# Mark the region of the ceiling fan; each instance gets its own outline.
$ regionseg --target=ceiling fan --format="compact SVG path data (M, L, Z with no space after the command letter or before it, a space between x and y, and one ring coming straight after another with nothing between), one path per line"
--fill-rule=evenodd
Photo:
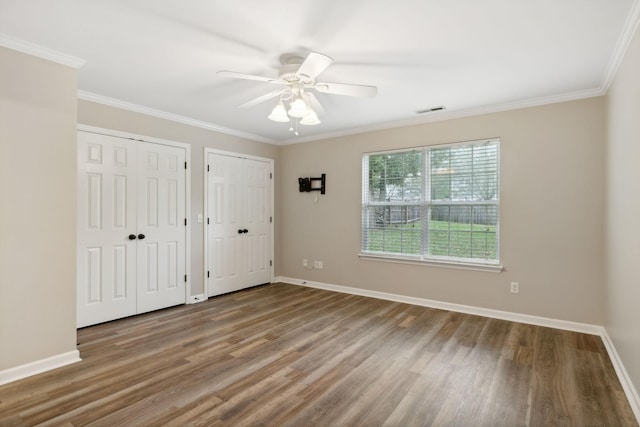
M374 97L377 93L377 88L374 86L316 81L316 77L324 71L333 63L333 59L326 55L312 51L306 58L294 53L288 53L280 56L281 67L276 78L272 78L224 70L218 71L218 75L234 78L258 81L281 86L280 88L242 104L240 107L251 107L273 98L280 97L278 103L267 118L277 122L290 122L290 131L292 131L297 135L297 124L306 125L316 125L320 123L318 116L324 114L325 110L311 91L316 91L322 93L361 97ZM288 110L285 106L286 101L289 105Z

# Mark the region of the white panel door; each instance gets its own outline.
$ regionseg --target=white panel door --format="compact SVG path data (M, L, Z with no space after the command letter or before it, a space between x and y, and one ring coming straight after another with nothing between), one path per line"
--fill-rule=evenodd
M270 221L271 203L271 163L208 152L207 159L208 166L206 203L207 213L207 294L211 296L222 294L269 282L271 278L271 225Z
M208 288L209 296L222 294L244 288L241 263L243 254L242 225L242 194L240 194L242 185L242 159L234 157L209 153L208 158L209 165L207 190L208 234L208 257L207 264L209 269Z
M185 167L186 149L178 147L144 142L80 131L78 135L78 176L77 327L91 325L186 302L186 172Z
M245 242L246 248L244 269L246 273L245 281L249 287L270 282L271 278L271 242L270 233L271 227L270 218L271 176L271 164L265 162L248 159L244 161L245 186L244 221L243 227L245 231L242 238Z
M129 240L131 234L135 239L136 227L136 146L129 141L91 133L78 132L77 222L78 226L77 271L77 326L81 327L131 315L136 313L136 240Z
M141 313L186 302L185 283L185 243L186 239L185 208L185 150L175 147L144 142L138 142L138 163L137 220L137 312Z

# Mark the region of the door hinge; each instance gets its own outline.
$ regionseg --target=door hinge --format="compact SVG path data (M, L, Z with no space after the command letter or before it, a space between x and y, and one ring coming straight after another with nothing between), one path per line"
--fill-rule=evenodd
M270 223L274 222L273 221L273 219L271 216L270 218Z
M207 165L207 172L211 171L210 170L210 165Z
M207 276L209 279L210 275L210 271L207 271Z
M187 282L187 275L184 275L184 281Z
M271 259L270 262L270 266L273 266L273 263Z
M270 173L270 179L273 179L273 175L274 174Z
M184 165L185 171L187 168L187 163L185 160Z
M207 225L211 224L210 223L210 218L207 218Z
M187 218L185 218L184 221L184 225L187 226Z

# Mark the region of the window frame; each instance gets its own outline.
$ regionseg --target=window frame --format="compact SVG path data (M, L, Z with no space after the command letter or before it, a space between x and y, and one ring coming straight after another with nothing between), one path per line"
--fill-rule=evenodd
M375 260L406 264L427 265L454 268L498 272L503 270L500 260L500 194L501 190L500 173L500 138L494 137L475 140L441 144L368 152L362 153L361 235L361 252L357 255L362 259ZM496 174L497 186L496 199L490 200L431 200L431 163L429 159L429 153L437 149L479 145L483 143L493 143L497 144L496 157ZM429 211L434 206L456 206L454 205L475 206L495 206L496 216L495 234L496 238L496 259L468 258L427 254L425 250L429 248L431 230L429 226ZM365 214L370 208L376 206L419 206L421 218L421 253L416 254L368 251L364 249L365 241L371 228L365 225ZM383 202L370 200L369 161L371 156L413 152L411 151L422 151L422 192L420 201L411 200L407 201L387 201Z

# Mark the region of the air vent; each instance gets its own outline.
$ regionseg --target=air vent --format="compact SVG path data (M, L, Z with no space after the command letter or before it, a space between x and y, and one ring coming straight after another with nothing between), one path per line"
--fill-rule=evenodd
M443 106L436 106L438 107L434 107L426 109L421 110L417 110L416 113L421 114L434 112L441 111L447 109Z

